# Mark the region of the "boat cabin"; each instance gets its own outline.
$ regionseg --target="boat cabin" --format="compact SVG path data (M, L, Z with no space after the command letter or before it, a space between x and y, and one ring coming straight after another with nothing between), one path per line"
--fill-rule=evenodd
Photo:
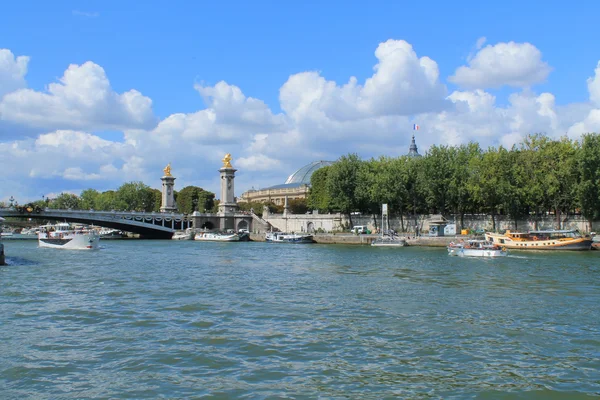
M512 232L508 230L505 233L506 236L510 238L514 241L535 241L558 240L568 238L578 238L582 237L581 233L577 230L544 230L530 231L526 233L518 232Z

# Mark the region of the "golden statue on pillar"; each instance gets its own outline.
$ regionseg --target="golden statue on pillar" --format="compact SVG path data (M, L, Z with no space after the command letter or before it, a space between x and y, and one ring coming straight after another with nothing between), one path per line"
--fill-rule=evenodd
M223 163L223 167L226 168L232 168L231 162L232 158L230 153L227 153L223 159L222 158Z
M165 175L163 176L172 176L171 173L171 169L170 162L163 170Z

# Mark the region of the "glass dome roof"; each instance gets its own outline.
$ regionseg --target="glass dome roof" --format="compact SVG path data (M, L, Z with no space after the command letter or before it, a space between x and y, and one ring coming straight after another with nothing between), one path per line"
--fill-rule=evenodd
M288 177L285 184L294 184L292 183L301 184L310 184L311 174L318 169L323 167L332 165L334 162L326 161L315 161L304 166Z

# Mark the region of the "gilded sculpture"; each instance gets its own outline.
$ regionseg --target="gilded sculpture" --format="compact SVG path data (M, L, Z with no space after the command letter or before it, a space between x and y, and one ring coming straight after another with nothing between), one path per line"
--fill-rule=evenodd
M165 176L172 176L171 173L171 168L170 163L163 169Z
M232 168L231 162L232 158L230 153L227 153L223 159L222 158L223 163L223 167L226 168Z

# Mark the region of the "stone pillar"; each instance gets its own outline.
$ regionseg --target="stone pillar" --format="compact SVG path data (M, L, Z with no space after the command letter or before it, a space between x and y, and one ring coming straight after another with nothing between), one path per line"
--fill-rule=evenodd
M221 181L221 192L220 201L217 213L225 218L221 218L220 228L224 230L227 229L235 229L234 222L234 215L238 210L238 206L235 201L234 190L234 182L236 169L231 166L231 154L226 154L223 160L223 167L219 169Z
M284 199L284 208L283 215L286 216L287 216L289 212L288 198L287 194Z
M176 212L177 208L175 204L174 195L174 184L175 178L171 174L170 163L164 170L165 175L161 178L162 184L162 195L160 211L163 212Z

